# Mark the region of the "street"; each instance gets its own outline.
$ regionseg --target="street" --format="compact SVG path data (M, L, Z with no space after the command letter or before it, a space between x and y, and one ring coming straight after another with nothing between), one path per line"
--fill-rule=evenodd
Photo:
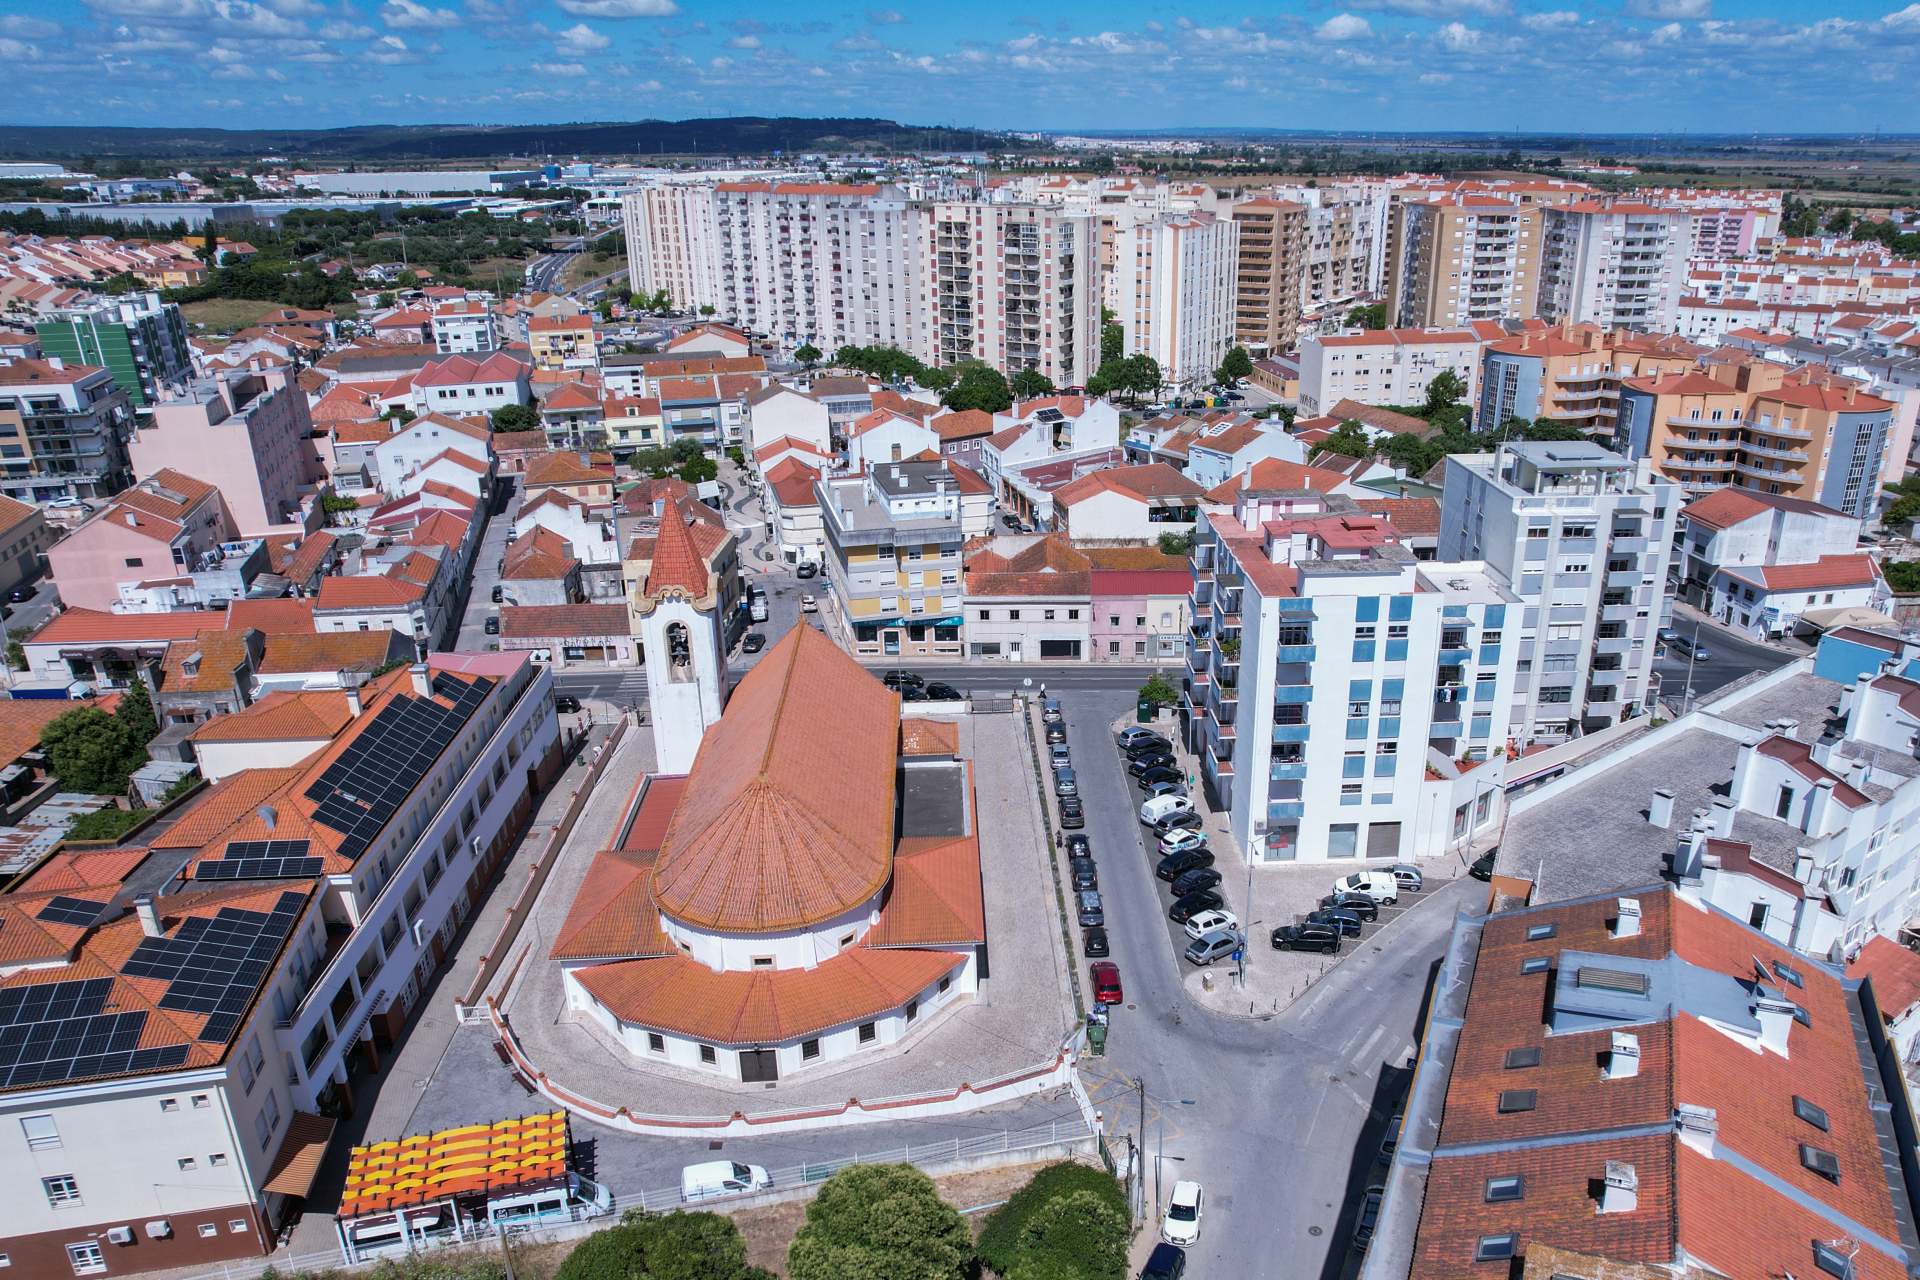
M1793 654L1743 638L1711 623L1701 623L1698 617L1686 618L1676 611L1672 629L1691 641L1698 632L1699 642L1709 656L1692 661L1689 680L1689 658L1676 646L1669 644L1665 655L1655 661L1654 668L1661 676L1661 699L1679 707L1691 686L1696 700L1729 683L1755 671L1772 671L1795 659Z
M455 649L462 652L483 652L498 642L496 637L489 637L484 630L486 618L499 615L500 606L491 600L492 588L500 582L500 567L520 505L521 498L516 477L505 475L498 477L500 493L493 501L480 544L476 549Z

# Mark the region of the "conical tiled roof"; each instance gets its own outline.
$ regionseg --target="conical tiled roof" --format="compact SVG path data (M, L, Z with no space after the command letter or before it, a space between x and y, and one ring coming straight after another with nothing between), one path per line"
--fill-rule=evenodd
M682 511L674 504L663 517L646 583L646 594L656 598L667 588L677 588L693 599L703 598L708 592L709 577L707 568L696 547Z

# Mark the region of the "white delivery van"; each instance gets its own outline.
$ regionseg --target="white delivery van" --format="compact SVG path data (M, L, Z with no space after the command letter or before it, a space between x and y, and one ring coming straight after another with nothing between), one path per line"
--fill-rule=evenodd
M749 1193L772 1186L771 1178L765 1167L721 1160L683 1167L682 1198L687 1201Z
M1150 825L1173 813L1192 810L1194 806L1190 798L1185 796L1161 795L1148 798L1140 806L1140 819L1143 824Z

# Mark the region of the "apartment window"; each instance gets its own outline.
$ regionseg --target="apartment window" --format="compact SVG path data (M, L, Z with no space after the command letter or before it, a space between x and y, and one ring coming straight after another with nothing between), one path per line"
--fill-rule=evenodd
M1749 926L1757 930L1764 930L1768 916L1768 906L1764 903L1755 903L1750 909Z
M49 1202L53 1207L78 1206L82 1201L75 1178L70 1173L41 1178L42 1185Z
M197 1160L193 1157L184 1157L177 1160L177 1167L182 1171L193 1171L197 1169Z
M1830 1122L1827 1112L1822 1108L1797 1095L1791 1099L1795 1116L1825 1133L1830 1131Z
M1498 1112L1504 1114L1534 1111L1538 1091L1530 1089L1503 1090L1498 1096L1497 1107Z
M1557 933L1557 923L1545 923L1529 926L1527 933L1527 940L1536 941L1554 937Z
M820 1041L816 1038L803 1041L801 1047L802 1061L815 1060L821 1056Z
M244 1219L233 1219L228 1221L228 1228L231 1234L243 1234L247 1232L248 1228L248 1222Z
M42 1150L60 1148L62 1144L53 1115L23 1116L21 1123L29 1150Z
M716 1050L712 1045L699 1045L700 1060L703 1064L710 1065L716 1064L717 1060Z
M859 1024L857 1035L858 1043L865 1044L874 1042L877 1038L877 1028L874 1022Z
M1349 718L1366 718L1370 713L1371 703L1366 701L1354 701L1349 703Z
M917 1017L919 1009L919 1003L917 998L909 1001L905 1007L905 1016L908 1023L913 1022Z
M990 610L983 609L979 611L979 621L989 621L991 616Z
M1486 1179L1482 1199L1487 1203L1494 1203L1520 1200L1524 1198L1525 1186L1524 1175L1510 1175Z
M1551 533L1550 528L1545 526L1540 526L1536 527L1530 527L1527 531L1527 539L1545 539L1549 537Z
M1020 610L1016 609L1012 609L1008 611L1008 620L1012 621L1016 621L1020 620Z
M217 1235L217 1226L212 1223L198 1224L197 1230L200 1237L211 1237Z
M214 1153L209 1158L209 1163L210 1167L218 1168L227 1166L229 1162L228 1157L225 1153Z
M96 1240L65 1245L74 1274L81 1275L101 1273L107 1271L102 1248Z
M1475 1261L1504 1260L1514 1258L1517 1248L1517 1236L1513 1234L1481 1236L1476 1245Z
M1504 1068L1510 1070L1536 1067L1540 1065L1541 1057L1541 1049L1536 1045L1507 1050L1504 1060Z
M170 1112L176 1112L180 1109L178 1099L174 1098L164 1098L160 1100L160 1107L163 1113Z
M1120 615L1109 615L1109 626L1116 628L1120 626Z
M1794 794L1792 787L1782 786L1779 790L1776 806L1776 817L1784 820L1789 818Z

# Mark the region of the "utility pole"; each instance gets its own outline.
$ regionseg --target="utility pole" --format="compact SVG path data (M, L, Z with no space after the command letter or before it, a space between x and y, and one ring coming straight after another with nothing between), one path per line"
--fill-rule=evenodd
M1694 694L1693 681L1694 667L1699 647L1699 635L1702 623L1697 620L1692 644L1690 648L1687 680L1685 692L1685 712L1691 712Z

